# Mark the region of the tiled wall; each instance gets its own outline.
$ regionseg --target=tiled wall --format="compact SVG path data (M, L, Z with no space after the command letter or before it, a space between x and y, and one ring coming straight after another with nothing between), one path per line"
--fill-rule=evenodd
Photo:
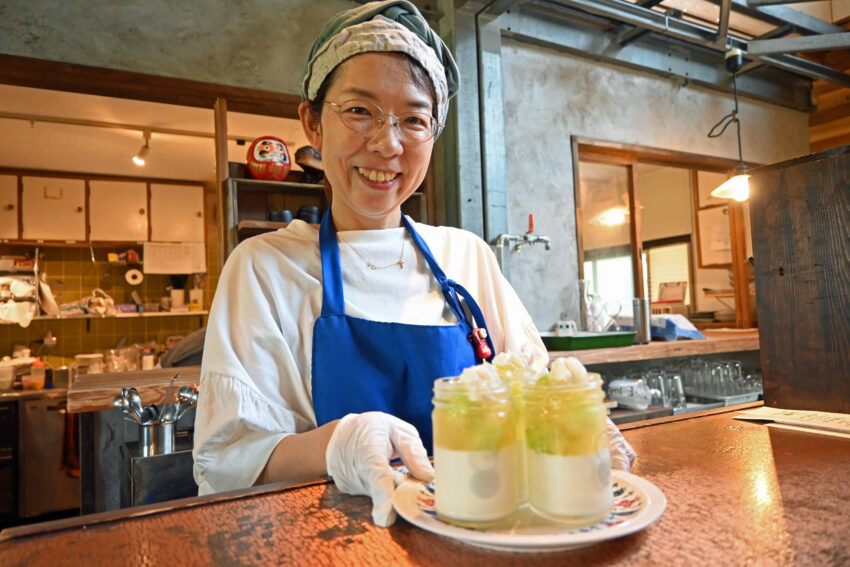
M34 342L41 341L49 330L59 339L52 355L72 361L75 354L99 352L113 347L124 337L125 344L142 343L153 340L162 345L169 336L184 335L203 326L207 316L187 314L182 316L33 320L26 329L16 325L0 324L0 356L10 354L15 345L27 346ZM144 302L158 302L160 298L167 295L166 287L172 284L171 277L166 275L146 275L141 285L132 286L125 281L125 272L134 266L120 266L107 263L107 252L123 252L131 248L142 254L142 246L133 243L117 248L94 247L95 263L91 261L89 247L43 247L39 249L43 264L41 270L47 275L47 281L59 304L74 302L91 294L96 287L111 295L115 303L132 303L131 292L136 290ZM204 310L208 309L217 283L219 269L216 201L214 192L209 189L206 196L207 254L207 273L201 281L204 292ZM0 245L0 253L32 254L34 246L23 246ZM64 361L50 359L55 364ZM186 287L191 287L191 276Z

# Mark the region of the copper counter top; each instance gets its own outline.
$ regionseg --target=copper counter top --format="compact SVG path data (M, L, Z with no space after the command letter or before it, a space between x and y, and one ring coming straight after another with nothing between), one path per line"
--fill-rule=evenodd
M212 497L187 499L170 503L8 530L0 534L0 565L102 565L116 561L123 565L430 565L562 565L566 566L729 565L850 565L850 516L845 509L850 497L850 439L775 428L732 419L734 411L630 429L624 433L639 455L633 471L657 485L668 498L668 508L657 523L631 536L571 551L531 554L488 551L425 532L401 520L387 530L371 525L369 499L342 495L332 484L259 488Z

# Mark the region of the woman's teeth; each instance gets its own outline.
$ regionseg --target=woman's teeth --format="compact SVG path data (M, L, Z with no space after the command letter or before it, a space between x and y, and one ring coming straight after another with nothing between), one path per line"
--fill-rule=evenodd
M378 182L381 183L389 181L396 177L397 173L384 172L362 168L358 168L359 173L363 176L374 182Z

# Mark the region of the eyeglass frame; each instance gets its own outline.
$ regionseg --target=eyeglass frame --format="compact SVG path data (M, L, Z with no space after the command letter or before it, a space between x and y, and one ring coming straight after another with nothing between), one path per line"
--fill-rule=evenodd
M437 138L441 133L445 125L437 121L435 117L427 113L414 111L402 113L402 116L411 114L416 115L427 115L432 121L432 133L430 137L424 140L411 140L407 138L400 127L401 121L401 117L397 115L387 112L377 104L369 101L365 101L358 99L348 99L340 103L325 100L322 104L327 104L332 106L343 124L351 131L364 134L372 134L381 128L386 123L386 117L390 117L395 119L395 123L389 122L390 126L395 127L398 132L401 139L410 143L424 143ZM371 105L379 110L380 115L373 118L373 127L365 131L356 130L344 120L341 114L343 105L350 102L356 102Z

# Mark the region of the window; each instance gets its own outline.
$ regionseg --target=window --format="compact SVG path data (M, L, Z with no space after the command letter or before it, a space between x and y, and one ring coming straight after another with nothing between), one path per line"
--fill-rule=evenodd
M672 282L687 282L684 301L685 305L690 303L690 276L688 267L690 263L690 247L687 242L649 247L646 249L648 281L650 294L650 301L655 303L659 298L659 288L661 283Z

